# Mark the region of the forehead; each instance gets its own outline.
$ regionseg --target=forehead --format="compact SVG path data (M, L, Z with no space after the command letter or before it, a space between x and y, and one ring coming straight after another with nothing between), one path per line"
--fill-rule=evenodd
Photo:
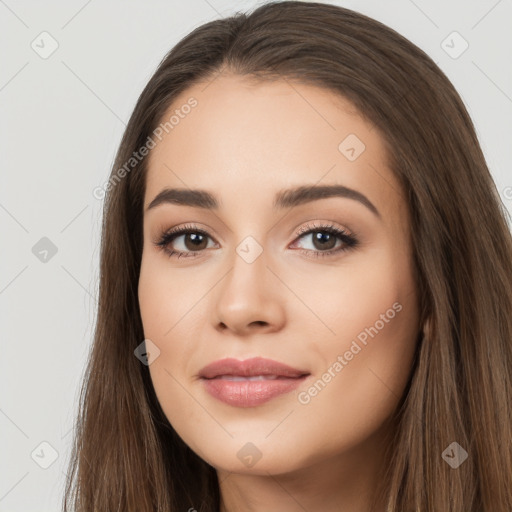
M198 188L210 190L222 198L237 195L254 203L254 197L268 198L269 208L276 190L307 184L339 184L356 189L365 194L383 213L401 208L396 199L401 193L399 185L387 164L387 154L384 142L375 127L359 113L348 100L326 89L284 80L255 82L237 75L222 75L210 82L197 83L184 91L174 100L161 121L165 123L173 116L173 121L150 152L146 182L145 208L163 187Z

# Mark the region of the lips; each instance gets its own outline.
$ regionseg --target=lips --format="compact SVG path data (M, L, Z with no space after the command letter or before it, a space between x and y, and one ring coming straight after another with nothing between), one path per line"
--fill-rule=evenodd
M296 388L311 374L307 371L294 368L279 362L263 358L253 358L242 361L229 358L214 362L202 369L199 374L206 390L213 397L229 405L239 407L253 407L264 403L276 397L290 392Z
M259 357L256 357L242 361L232 358L228 358L216 361L206 366L200 371L199 376L203 378L210 379L221 377L250 377L277 378L281 377L290 378L299 378L310 373L305 370L300 370L273 360Z

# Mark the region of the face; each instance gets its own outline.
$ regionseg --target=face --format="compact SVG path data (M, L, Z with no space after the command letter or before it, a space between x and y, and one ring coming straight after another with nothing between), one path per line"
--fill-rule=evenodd
M145 338L155 347L149 368L155 391L169 422L188 446L216 469L239 473L274 474L296 471L332 457L341 459L368 446L396 408L410 375L418 327L418 314L407 206L400 186L387 165L385 146L375 127L361 117L348 101L323 88L281 81L255 84L239 76L225 75L208 84L198 84L184 91L173 103L164 122L178 109L180 119L159 139L149 155L144 208L144 244L139 285L139 299ZM210 363L231 358L235 364L204 370ZM192 194L199 190L212 196Z

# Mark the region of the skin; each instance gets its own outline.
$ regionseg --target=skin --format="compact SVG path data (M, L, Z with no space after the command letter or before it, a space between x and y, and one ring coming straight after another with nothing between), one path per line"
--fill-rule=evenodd
M285 81L256 83L226 72L209 84L199 83L183 92L169 108L169 115L193 96L199 103L150 152L144 204L144 245L139 285L139 299L145 337L157 345L161 353L149 367L156 394L170 423L188 446L218 471L222 498L221 512L278 510L284 512L311 510L355 512L368 511L387 464L384 451L392 428L388 421L402 396L410 374L418 329L418 311L407 205L398 182L387 165L386 149L377 129L358 114L349 101L323 88ZM256 407L238 408L219 401L207 393L197 374L206 364L227 357L243 359L257 356L266 357L312 373L299 388ZM380 218L355 199L331 197L274 212L272 204L276 191L301 185L326 185L340 184L363 193L380 212ZM209 233L203 249L187 257L170 257L155 243L165 229L191 224ZM156 195L165 187L206 189L220 200L218 211L169 203L145 210ZM313 234L297 235L300 229L326 223L356 234L359 246L322 258L322 246L314 245ZM354 340L396 304L402 309L372 338L336 373L333 364L350 349ZM367 148L352 162L337 147L349 134L356 134ZM250 264L236 253L236 248L247 236L252 236L264 251ZM261 458L250 468L236 454L249 442L258 448ZM298 400L330 369L332 379L306 404ZM190 255L196 247L182 234L170 245ZM385 510L382 499L374 510ZM337 238L336 248L346 245Z

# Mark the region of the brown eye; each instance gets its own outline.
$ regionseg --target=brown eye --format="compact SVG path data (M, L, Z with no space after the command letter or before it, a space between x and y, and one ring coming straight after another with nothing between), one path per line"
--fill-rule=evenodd
M312 232L313 245L319 250L328 250L333 249L336 245L336 240L337 242L336 236L330 233L324 231Z
M205 249L207 245L207 237L200 233L189 233L182 235L184 238L184 244L187 249L192 251Z
M326 225L324 226L307 226L298 233L298 240L311 240L310 247L301 246L305 253L319 257L333 255L348 250L357 246L358 242L354 235L348 234L347 232L332 225ZM296 245L298 241L293 244Z
M192 257L199 256L201 252L209 247L208 242L211 237L205 232L192 226L185 226L185 227L168 231L162 234L159 239L155 244L166 252L169 257Z

